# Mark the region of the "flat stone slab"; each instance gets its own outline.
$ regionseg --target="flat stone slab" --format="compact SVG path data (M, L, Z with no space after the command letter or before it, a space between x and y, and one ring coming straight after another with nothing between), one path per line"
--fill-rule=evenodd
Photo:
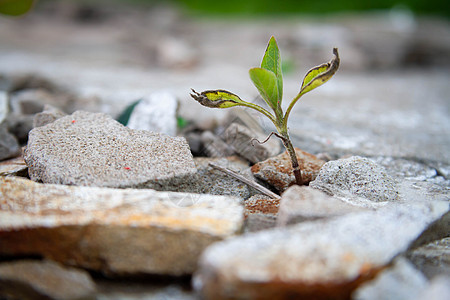
M196 171L195 165L186 140L180 137L172 137L162 134L139 130L130 129L122 125L105 114L77 111L71 115L63 117L45 126L34 128L30 133L24 158L29 168L29 175L32 180L45 183L88 186L123 188L150 188L160 190L182 191L184 186L192 180Z
M29 180L16 177L0 177L1 194L0 203L0 255L39 255L63 263L113 274L144 273L178 275L190 274L196 269L199 256L206 247L214 242L231 236L239 232L243 225L243 208L237 198L221 196L168 192L158 192L154 190L118 189L41 184Z
M284 229L276 229L258 232L216 243L207 249L201 257L199 270L194 280L195 287L200 291L206 299L235 299L241 297L251 299L349 299L353 290L363 282L371 279L381 270L386 267L393 258L407 249L412 242L432 223L448 211L449 205L447 201L429 203L393 204L374 211L365 211L323 221L306 222Z

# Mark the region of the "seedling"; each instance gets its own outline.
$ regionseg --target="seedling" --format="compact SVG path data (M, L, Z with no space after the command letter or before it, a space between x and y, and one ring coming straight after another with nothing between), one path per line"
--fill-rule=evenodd
M281 59L278 46L274 37L272 36L269 41L260 67L252 68L249 71L250 78L258 90L261 96L268 105L273 110L273 114L259 105L245 101L235 94L224 90L209 90L199 93L192 89L192 97L202 105L213 108L227 108L235 106L242 106L251 108L261 113L270 119L276 128L277 132L272 132L266 140L267 141L273 134L280 138L289 154L291 161L294 175L296 180L296 184L302 185L303 183L301 171L296 154L288 133L287 121L293 107L302 96L307 93L318 87L327 81L335 74L339 67L340 60L337 48L333 49L334 58L330 62L322 64L311 69L307 72L304 78L299 92L292 100L284 113L281 106L283 93L283 82L281 66Z

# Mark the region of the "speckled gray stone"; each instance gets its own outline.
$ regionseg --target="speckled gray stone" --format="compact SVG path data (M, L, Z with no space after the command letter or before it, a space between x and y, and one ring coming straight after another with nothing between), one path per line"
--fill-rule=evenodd
M356 156L350 158L330 161L323 165L316 179L310 183L310 187L318 189L335 196L354 202L359 202L364 207L364 199L368 200L367 206L371 206L374 203L393 201L399 200L399 195L397 189L397 182L386 172L384 168L367 158Z
M63 117L48 125L36 128L30 132L28 144L24 156L25 161L29 168L29 175L32 180L47 183L89 186L125 188L151 188L159 190L165 190L180 191L193 180L196 170L192 155L185 139L181 137L172 137L162 134L127 128L105 114L77 111L71 115Z

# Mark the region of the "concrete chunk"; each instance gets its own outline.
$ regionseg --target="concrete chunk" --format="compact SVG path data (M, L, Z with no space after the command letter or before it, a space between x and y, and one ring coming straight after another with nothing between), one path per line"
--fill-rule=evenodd
M45 126L35 128L30 132L28 144L24 157L29 169L30 178L35 181L41 181L45 183L90 186L122 188L151 188L159 190L181 191L190 181L195 179L196 168L186 140L180 137L172 137L162 134L130 129L125 127L105 114L79 111L59 119Z

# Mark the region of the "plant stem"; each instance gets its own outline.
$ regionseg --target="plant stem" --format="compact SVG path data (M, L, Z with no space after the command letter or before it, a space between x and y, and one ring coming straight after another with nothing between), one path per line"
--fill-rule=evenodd
M301 173L301 169L299 165L295 150L287 132L284 132L280 137L290 157L292 165L294 176L295 176L296 184L300 186L303 185L303 181Z

